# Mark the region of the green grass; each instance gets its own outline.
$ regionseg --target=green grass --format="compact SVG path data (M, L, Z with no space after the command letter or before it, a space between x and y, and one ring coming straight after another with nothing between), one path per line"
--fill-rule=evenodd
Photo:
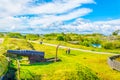
M65 49L59 49L58 54L58 58L62 60L58 62L47 62L32 64L28 64L28 61L22 61L21 64L20 76L22 79L29 78L35 78L36 80L40 79L45 80L65 80L69 79L73 80L77 79L78 80L95 80L97 79L97 75L100 79L105 80L119 80L120 72L113 70L110 67L107 63L107 58L112 55L102 54L97 54L84 52L72 50L71 51L70 55L68 55L65 53ZM32 43L30 43L25 40L16 39L12 38L6 38L2 46L6 47L4 48L5 50L9 49L34 49L38 51L44 51L45 53L45 58L51 58L55 56L56 48L54 47L43 45ZM81 46L69 44L61 41L62 45L66 45L71 47L75 47L78 46L78 48ZM3 72L0 72L1 73L5 72L4 71L4 66L0 68L0 70L3 70ZM57 44L59 43L55 42L53 43ZM4 63L4 61L1 62ZM17 45L17 48L16 47ZM15 63L14 64L15 66Z
M26 42L28 41L23 39L9 38L5 38L4 42L0 45L0 51L1 49L0 56L0 76L5 72L6 72L8 65L8 63L5 56L2 55L6 55L7 50L10 49L16 50L17 49L25 49L32 50L33 48L33 46L28 42Z
M0 76L2 76L7 70L8 62L5 56L4 56L0 54Z
M120 58L116 58L117 61L120 61Z
M86 80L88 77L88 80L93 79L93 80L98 79L96 75L89 69L88 68L83 66L79 64L69 63L58 62L56 63L41 63L37 64L29 65L22 64L21 69L21 79L27 79L31 78L31 79L39 77L38 80L40 79L45 80L54 80L52 79L57 80L66 80L70 79L68 80L73 80L73 78L75 78L74 80L76 79L79 80L79 78L82 80ZM79 74L79 75L77 74L78 72Z
M78 44L74 45L76 44L71 44L67 42L54 40L45 40L43 41L48 43L55 44L61 44L61 45L75 48L80 48L81 49L94 51L103 52L109 52L113 53L120 54L120 50L118 49L108 49L100 48L88 47L81 45L76 45Z
M30 65L28 64L21 64L21 71L23 71L28 74L28 72L32 74L32 76L37 75L41 78L40 75L43 74L44 76L48 76L49 73L49 78L50 77L54 78L52 77L54 76L50 76L50 74L54 74L53 75L58 72L58 74L60 70L60 74L63 73L65 72L63 71L67 71L72 70L72 72L76 71L72 69L76 69L76 64L82 64L80 65L85 66L89 68L94 72L92 73L96 72L94 73L100 78L104 80L110 80L108 79L114 80L118 80L120 75L120 73L117 71L112 70L107 63L107 60L109 56L110 56L112 55L98 54L89 53L78 51L76 51L72 50L70 55L66 55L64 49L59 49L59 51L58 55L61 60L60 62L54 63L42 63ZM32 44L36 50L41 51L45 51L45 57L47 58L54 57L55 53L55 49L57 48L53 47L32 43ZM23 78L24 73L20 75L22 76ZM42 78L44 78L43 76ZM46 78L45 80L47 80ZM29 75L30 77L30 74Z
M17 50L15 49L20 50L24 50L25 49L30 50L34 49L32 45L28 42L26 41L28 40L23 39L9 38L5 38L4 43L3 41L2 47L3 45L5 50L12 49L13 49Z

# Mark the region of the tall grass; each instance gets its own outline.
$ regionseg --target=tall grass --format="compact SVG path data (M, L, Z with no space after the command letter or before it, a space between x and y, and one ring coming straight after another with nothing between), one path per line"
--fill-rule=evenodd
M6 57L0 54L0 76L2 76L7 70L8 65L8 61L7 61Z

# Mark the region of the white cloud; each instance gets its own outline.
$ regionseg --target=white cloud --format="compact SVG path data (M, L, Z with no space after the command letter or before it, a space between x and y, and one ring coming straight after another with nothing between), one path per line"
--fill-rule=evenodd
M81 4L86 3L93 3L93 0L74 0L76 1L68 0L59 0L59 3L58 0L56 0L53 2L47 3L40 5L36 6L38 5L32 5L28 3L33 1L29 0L24 1L20 0L1 0L0 3L0 14L1 12L0 18L1 16L0 20L0 24L1 30L6 31L18 31L24 29L22 30L32 29L36 30L37 29L44 29L48 28L53 29L50 27L51 25L55 28L53 25L55 23L62 22L68 20L74 19L85 15L91 12L92 12L92 10L88 8L80 8L76 10L73 10L75 8L79 6L81 6ZM16 18L12 16L14 16L28 14L32 14L30 13L35 13L40 15L42 17L37 17L29 19L29 18L24 17L20 17ZM62 15L55 15L58 13L62 13L64 14ZM55 14L51 14L47 15L49 13L53 13ZM68 12L67 11L68 11L71 10L73 11ZM67 12L66 14L63 13L65 12ZM56 28L57 30L57 25ZM47 14L45 14L46 12ZM37 9L38 8L40 9ZM40 14L41 13L43 14Z
M96 3L92 0L53 0L53 2L45 3L46 2L38 4L40 5L30 4L36 0L0 0L0 30L3 31L11 31L28 32L40 33L47 32L71 32L84 33L88 32L90 33L94 32L98 32L106 34L109 34L113 31L117 29L120 29L120 19L104 21L98 21L92 22L88 20L82 19L82 16L84 16L92 12L92 9L88 8L82 8L80 7L84 4L94 4ZM29 18L24 16L25 17L13 17L16 16L23 15L27 15L30 14L38 15L38 17ZM73 22L68 24L64 24L64 21L69 21L74 19L77 19Z
M0 0L0 15L1 13L0 17L13 16L25 14L32 14L32 13L36 14L55 13L53 14L59 13L63 13L73 9L77 7L80 7L81 5L81 4L85 3L83 4L88 3L94 3L94 1L92 0L54 0L54 2L45 3L40 5L32 5L28 3L36 1L34 0Z
M61 0L63 1L59 0L55 0L55 2L48 3L38 6L30 8L29 10L31 13L42 14L52 14L50 13L55 14L60 13L64 13L73 9L77 7L79 7L83 4L88 3L96 3L92 0Z
M30 20L30 22L29 22L31 26L38 25L38 24L45 25L49 25L55 22L62 21L64 21L74 19L85 15L91 12L92 10L86 8L82 8L78 10L77 10L65 15L56 16L54 15L46 15L41 17L43 18L38 18L40 17Z
M27 6L27 3L31 1L29 0L0 0L0 17L4 17L17 15L23 13L24 13L25 10Z
M114 31L120 29L120 19L113 20L103 21L99 21L91 22L83 19L79 19L74 22L74 23L63 26L63 28L71 30L73 30L73 32L81 33L85 33L83 32L88 33L86 32L91 33L99 33L106 34L110 34Z

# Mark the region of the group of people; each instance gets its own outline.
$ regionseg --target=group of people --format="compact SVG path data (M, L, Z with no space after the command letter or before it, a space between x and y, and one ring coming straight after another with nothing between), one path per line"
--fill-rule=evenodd
M70 54L70 48L67 48L66 50L66 54Z

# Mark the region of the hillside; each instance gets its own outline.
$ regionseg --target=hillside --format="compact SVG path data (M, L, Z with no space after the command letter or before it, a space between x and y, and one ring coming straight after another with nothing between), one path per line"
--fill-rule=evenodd
M64 80L68 79L72 80L75 79L79 80L79 79L83 80L86 79L91 80L91 79L95 80L99 80L100 79L96 76L95 72L94 72L89 68L76 62L74 63L69 62L68 60L64 60L65 55L63 55L62 56L63 52L61 52L61 61L56 63L49 62L39 63L34 64L30 65L29 66L28 61L23 61L21 62L20 77L22 79L33 79L40 80L38 79L47 80L53 79L56 80L60 79ZM45 58L49 58L54 57L55 48L53 47L49 47L48 45L48 47L43 45L41 46L37 44L27 42L27 41L23 39L7 38L6 38L3 43L2 45L6 48L3 48L7 50L10 49L14 49L12 50L19 49L25 49L30 50L34 49L38 51L45 51L46 55L45 54ZM16 65L15 61L13 61L13 64ZM23 58L24 60L24 57Z
M6 51L9 49L14 49L12 50L19 49L25 49L32 50L33 48L31 44L24 39L18 40L20 39L10 38L5 38L4 42L1 44L0 45L1 52L0 57L0 76L5 72L6 72L8 65L8 63L5 56L2 55L6 55Z
M113 70L108 66L107 61L108 57L112 55L108 54L94 54L92 53L73 50L71 50L71 52L69 55L65 53L65 49L59 49L58 52L58 58L61 60L58 62L44 62L32 64L29 64L29 62L26 57L25 58L24 56L22 61L20 61L20 77L21 79L25 79L40 80L38 79L45 80L52 80L50 79L58 80L62 79L63 80L69 79L70 80L96 80L100 78L100 79L107 80L111 79L114 80L118 80L120 75L119 72ZM21 49L34 50L32 49L39 51L44 51L45 53L45 57L46 59L55 57L56 49L56 47L50 46L47 45L30 42L26 41L28 40L22 39L10 38L6 38L2 45L4 48L4 50L12 49L14 50L18 49L23 50ZM13 65L16 65L16 63L13 59ZM3 70L3 67L0 69Z
M19 50L23 50L25 49L29 50L33 50L34 49L32 45L28 42L26 42L28 41L24 39L10 38L5 38L4 43L3 41L2 47L3 45L5 50L12 49L17 50L15 49Z
M0 76L2 76L7 70L8 62L5 56L4 56L0 54Z

